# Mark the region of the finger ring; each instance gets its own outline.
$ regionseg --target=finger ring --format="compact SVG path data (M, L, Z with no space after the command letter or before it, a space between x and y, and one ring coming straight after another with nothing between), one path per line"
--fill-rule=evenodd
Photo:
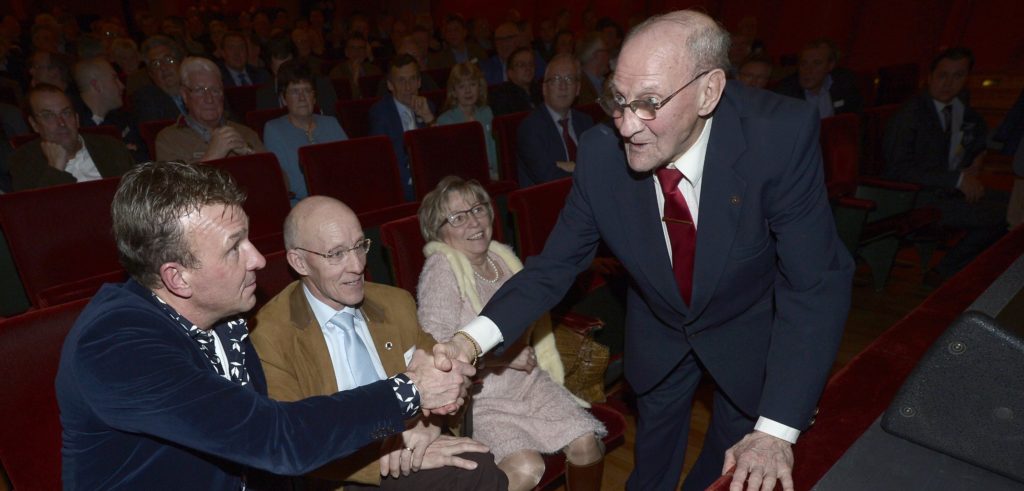
M407 447L403 449L406 451L412 452L414 450L411 448Z

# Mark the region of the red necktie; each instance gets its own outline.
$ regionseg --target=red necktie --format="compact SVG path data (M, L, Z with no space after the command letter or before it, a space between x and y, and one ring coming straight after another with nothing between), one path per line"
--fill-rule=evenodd
M686 202L678 186L684 175L676 169L661 167L656 172L665 200L663 215L671 245L672 255L673 272L682 298L686 304L690 305L696 240L696 230Z
M569 132L569 118L563 118L558 121L562 128L562 137L566 147L568 160L574 162L576 161L577 146Z

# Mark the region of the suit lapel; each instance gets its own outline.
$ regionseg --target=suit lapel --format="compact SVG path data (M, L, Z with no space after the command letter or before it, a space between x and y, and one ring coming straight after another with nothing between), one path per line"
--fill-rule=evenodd
M290 300L291 323L300 331L297 340L298 348L303 356L295 362L309 365L308 372L313 379L311 388L323 394L332 394L338 391L338 384L334 374L334 369L323 333L306 299L300 281L290 295Z
M727 90L715 113L703 169L698 220L697 242L695 256L691 310L698 316L709 303L727 262L737 230L746 184L735 172L734 164L745 150L745 140L737 109Z
M401 340L401 332L398 326L390 322L384 312L383 308L367 296L364 301L361 309L365 319L375 347L385 372L388 376L404 371L406 367L404 356L404 346Z

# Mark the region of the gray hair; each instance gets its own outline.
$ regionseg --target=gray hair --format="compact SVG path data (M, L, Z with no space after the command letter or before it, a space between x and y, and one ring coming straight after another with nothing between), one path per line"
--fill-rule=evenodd
M571 55L566 53L562 53L554 56L547 64L545 68L545 80L547 77L547 71L551 69L549 68L557 62L566 61L572 63L576 77L580 76L581 72L581 65L580 60L575 57Z
M179 70L181 82L184 86L192 86L190 79L192 74L198 72L206 72L215 74L218 80L222 77L219 68L209 59L201 57L187 57L182 62Z
M623 44L627 43L633 38L662 23L670 23L682 28L687 34L685 41L686 53L694 65L693 70L697 72L719 68L727 71L730 66L728 55L730 44L730 35L718 22L702 13L691 10L681 10L649 18L632 29L626 37Z
M607 49L602 38L599 33L593 32L586 36L577 50L577 57L581 63L587 63L602 49Z

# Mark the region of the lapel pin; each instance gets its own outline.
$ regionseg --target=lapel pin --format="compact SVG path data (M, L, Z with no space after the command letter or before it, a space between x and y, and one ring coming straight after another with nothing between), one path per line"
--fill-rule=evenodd
M385 342L384 346L386 350L391 350L393 347L393 343L390 341L386 341L388 342Z
M741 201L739 196L735 195L734 195L730 197L730 203L735 206L736 204L737 206L740 202Z

